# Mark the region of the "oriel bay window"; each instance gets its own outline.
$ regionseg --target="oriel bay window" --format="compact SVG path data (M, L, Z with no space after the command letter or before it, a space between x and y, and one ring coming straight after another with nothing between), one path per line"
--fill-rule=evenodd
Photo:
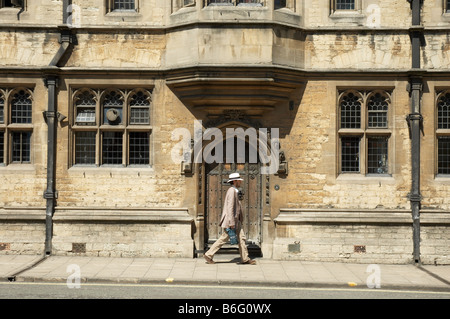
M390 174L389 167L389 141L391 134L391 129L389 124L391 92L386 90L367 91L351 90L345 90L339 92L338 100L339 116L338 134L339 138L339 171L341 174L346 173L353 173L369 175L375 174L379 175Z
M151 90L145 89L99 89L81 88L75 90L72 95L73 115L72 137L73 145L72 165L108 166L109 165L122 167L129 166L151 166L150 148L152 127L150 115L151 101Z
M33 126L32 115L32 98L33 90L26 88L0 88L0 165L4 166L10 164L24 164L31 163L32 155L31 151Z

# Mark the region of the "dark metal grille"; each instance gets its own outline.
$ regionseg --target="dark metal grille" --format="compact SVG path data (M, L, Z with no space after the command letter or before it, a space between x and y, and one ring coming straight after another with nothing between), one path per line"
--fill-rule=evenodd
M0 131L0 164L4 163L4 132L2 131Z
M32 123L32 103L30 95L23 90L18 91L20 92L15 93L11 102L11 123Z
M388 102L385 96L379 93L377 93L370 97L368 104L368 128L387 128L387 120L388 106Z
M368 163L367 172L370 174L388 174L388 137L368 137Z
M104 124L109 124L116 125L121 123L122 121L122 109L123 105L122 96L121 94L115 91L111 91L106 95L103 103L104 109ZM112 118L108 115L108 111L113 112L113 114L117 114L112 117Z
M275 9L283 8L286 7L286 0L275 0L274 7L275 5Z
M12 132L12 162L17 163L30 163L31 145L31 132Z
M130 124L149 124L149 117L150 97L146 94L144 94L141 90L132 96L130 104Z
M450 129L450 93L446 93L446 94L440 97L437 104L438 104L437 109L438 107L438 129Z
M122 164L123 140L123 132L103 132L102 155L102 164Z
M450 174L450 137L446 136L444 137L438 137L438 174Z
M361 124L361 104L358 97L352 93L348 93L350 94L345 95L342 100L340 105L341 121L341 128L360 128Z
M446 12L449 13L450 13L450 0L447 0L446 5Z
M336 0L336 10L354 10L355 8L355 0Z
M135 8L135 0L114 0L114 9L117 10L134 10Z
M75 164L87 165L95 164L96 144L96 132L75 132Z
M129 165L149 165L149 149L150 151L149 142L149 132L130 132L129 139Z
M86 243L72 243L72 252L75 253L86 253Z
M359 157L360 159L360 137L341 137L341 172L359 172L360 168Z

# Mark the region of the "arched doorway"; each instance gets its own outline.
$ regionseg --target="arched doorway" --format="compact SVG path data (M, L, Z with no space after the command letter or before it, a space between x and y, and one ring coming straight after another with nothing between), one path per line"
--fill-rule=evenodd
M225 141L223 141L223 163L205 163L205 245L207 249L219 238L223 230L219 225L223 207L223 202L227 191L230 186L227 182L230 173L239 172L244 180L240 188L240 195L244 217L243 228L245 232L249 249L260 249L262 237L262 220L263 216L262 209L262 186L261 163L258 153L258 146L251 143L250 144L248 138L245 142L245 154L242 154L242 149L238 148L237 138L234 137L233 145L234 147L234 157L230 162L226 155ZM256 161L249 156L250 153L257 154Z

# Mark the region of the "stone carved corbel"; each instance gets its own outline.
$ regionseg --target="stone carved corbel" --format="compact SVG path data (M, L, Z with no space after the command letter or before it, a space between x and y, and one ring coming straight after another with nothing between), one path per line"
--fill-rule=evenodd
M279 164L277 174L280 175L287 175L288 173L288 164L284 151L280 151L279 154Z
M195 140L191 139L190 150L184 153L183 156L183 160L181 163L181 174L184 175L188 175L192 174L193 170L193 163L194 145L194 141Z

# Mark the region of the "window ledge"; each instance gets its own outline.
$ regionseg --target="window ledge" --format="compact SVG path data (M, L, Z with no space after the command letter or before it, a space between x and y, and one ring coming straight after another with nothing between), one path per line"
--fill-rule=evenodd
M334 22L353 24L357 24L360 25L362 24L364 19L365 19L365 15L356 10L347 12L346 10L339 10L334 12L328 17Z
M14 124L9 124L8 127L10 129L26 129L28 130L33 129L33 124L27 123L12 123Z
M436 134L441 135L439 134L444 135L450 135L450 130L448 129L436 129Z
M284 7L282 8L274 9L274 11L279 12L290 14L296 14L294 10L290 8L286 7Z
M0 8L0 10L3 14L3 12L7 13L5 12L13 13L17 13L22 9L19 7L2 7L4 8Z
M339 135L340 134L349 134L360 135L364 134L364 130L359 128L353 128L355 129L349 128L342 128L338 130Z
M177 10L171 14L172 16L180 14L181 15L193 12L196 12L196 7L194 6L187 6L189 7L184 7Z
M229 11L236 10L267 10L269 9L265 6L261 5L243 4L235 6L236 5L225 3L221 4L217 3L219 4L208 4L210 5L204 7L202 10L231 10Z
M14 174L23 173L34 173L36 170L34 165L32 164L25 164L11 163L13 164L4 165L0 165L0 171L3 173L10 173Z
M450 183L450 175L446 175L442 174L443 175L436 175L435 177L435 181L437 182L446 183Z
M363 18L366 16L357 10L336 10L330 14L330 17L341 18L348 17Z
M104 165L100 166L92 165L83 165L79 164L73 166L68 169L69 173L74 173L74 174L78 173L103 174L125 174L125 175L145 173L154 173L154 168L150 165L141 165L143 166L132 165L125 167L126 166Z
M388 183L389 184L395 183L395 178L390 174L382 174L378 175L376 174L368 174L368 175L348 173L341 173L336 179L337 182L349 183L366 184Z
M109 12L105 15L110 16L132 16L141 15L135 10L114 10Z
M263 7L263 4L259 3L240 3L236 6L239 7Z
M114 11L109 12L105 15L105 19L106 21L115 22L134 22L141 21L142 19L142 14L134 10L116 10Z

